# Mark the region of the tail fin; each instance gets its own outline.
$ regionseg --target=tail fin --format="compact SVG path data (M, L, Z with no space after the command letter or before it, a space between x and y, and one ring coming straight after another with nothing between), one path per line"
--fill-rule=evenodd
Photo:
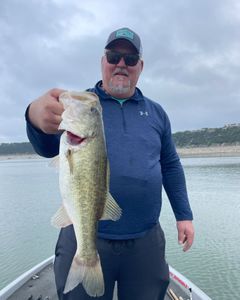
M104 280L99 256L95 265L95 266L88 267L90 266L86 266L85 275L82 283L88 295L92 296L93 297L99 297L103 295L104 293Z
M93 265L89 266L80 261L76 254L72 262L65 286L64 293L66 293L73 289L81 282L87 294L91 296L92 297L99 297L103 295L104 293L104 282L102 270L99 257L99 255L95 265Z

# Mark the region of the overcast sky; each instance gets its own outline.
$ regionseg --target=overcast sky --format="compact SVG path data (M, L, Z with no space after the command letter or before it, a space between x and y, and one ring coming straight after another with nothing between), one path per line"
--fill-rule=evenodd
M84 90L92 86L101 78L100 61L109 32L121 27L130 27L141 36L143 47L144 68L138 86L146 96L160 103L167 112L171 120L173 132L185 130L199 129L205 127L221 127L226 124L240 122L240 0L234 0L130 0L115 1L109 0L0 0L0 142L16 142L27 141L25 130L24 112L30 102L53 87L74 90Z

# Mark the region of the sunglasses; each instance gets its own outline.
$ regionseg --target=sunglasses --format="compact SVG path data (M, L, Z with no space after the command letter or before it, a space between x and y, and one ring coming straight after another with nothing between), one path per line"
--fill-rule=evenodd
M106 51L106 55L107 61L109 64L117 64L120 62L121 58L123 58L126 65L129 66L134 66L138 63L139 59L140 58L138 54L133 54L121 53L116 51L108 50L110 51Z

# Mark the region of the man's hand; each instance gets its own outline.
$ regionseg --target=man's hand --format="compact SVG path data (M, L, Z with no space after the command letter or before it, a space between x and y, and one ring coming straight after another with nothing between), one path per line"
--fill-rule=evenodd
M184 252L188 250L189 250L192 245L194 238L194 228L192 222L187 220L185 221L177 221L178 239L179 244L183 245L183 250Z
M58 128L61 121L61 116L64 110L63 106L58 100L60 94L65 91L61 89L52 89L42 96L31 103L29 108L28 115L30 122L36 127L48 134L54 134L58 132Z

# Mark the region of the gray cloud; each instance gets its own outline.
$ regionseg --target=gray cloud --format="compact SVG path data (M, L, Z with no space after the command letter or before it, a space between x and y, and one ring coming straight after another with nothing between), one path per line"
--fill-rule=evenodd
M159 102L167 111L172 122L173 131L206 127L217 127L229 123L239 122L240 100L239 78L240 74L240 44L239 40L240 6L236 0L192 1L188 0L160 1L154 0L149 3L142 1L122 1L118 6L112 1L89 0L86 4L76 0L34 0L2 0L0 4L0 112L0 142L27 140L25 132L24 112L27 105L34 99L53 87L82 90L92 86L101 78L100 61L107 36L113 30L119 27L127 26L138 32L142 38L144 54L144 70L138 85L147 96Z

